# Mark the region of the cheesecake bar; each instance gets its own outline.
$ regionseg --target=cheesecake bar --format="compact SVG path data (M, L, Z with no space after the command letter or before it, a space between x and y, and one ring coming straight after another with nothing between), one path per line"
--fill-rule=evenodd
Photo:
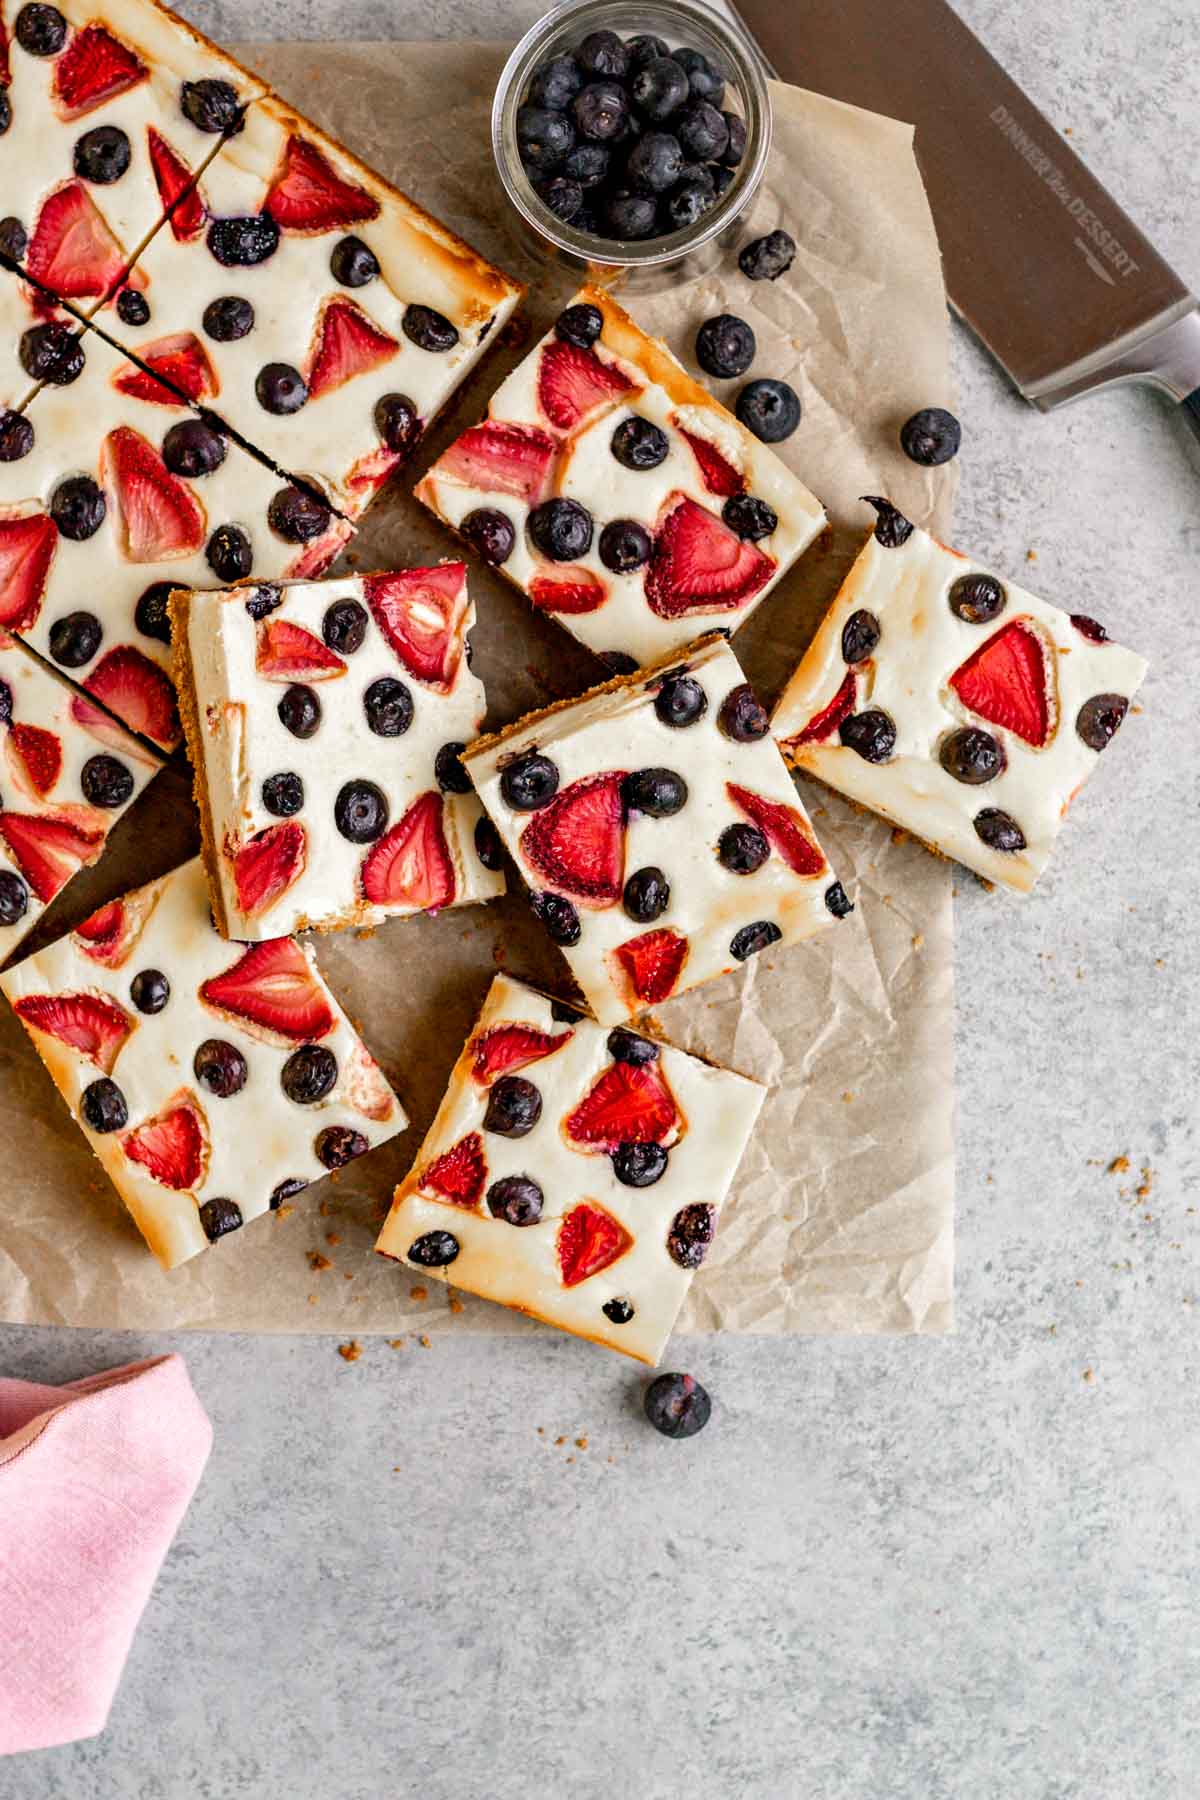
M914 527L885 500L876 498L877 523L780 701L771 725L789 763L922 839L933 849L1018 892L1028 893L1046 865L1069 806L1121 724L1147 667L1142 657L1115 644L1095 618L1059 610Z
M516 584L539 611L548 612L618 671L658 661L715 624L739 628L826 522L822 506L791 471L602 290L586 286L494 395L484 421L461 434L417 486L417 497Z
M322 581L255 585L213 593L177 592L170 603L180 706L192 763L214 908L220 929L234 939L258 939L300 929L373 925L386 918L493 898L504 890L499 845L458 757L477 732L485 711L484 687L469 667L467 634L475 622L463 563Z
M848 909L769 732L768 722L724 637L715 634L694 644L684 658L614 680L469 745L463 759L474 786L531 891L534 910L565 956L596 1018L608 1025L735 968L768 947L809 937Z
M408 1122L399 1102L321 977L310 950L285 936L247 946L226 942L213 927L203 866L197 858L147 886L101 908L74 931L0 977L0 984L94 1151L159 1261L169 1269L402 1130Z
M5 960L75 873L98 860L114 823L161 767L160 759L81 693L73 689L7 633L0 630L0 963Z
M711 1246L718 1217L766 1094L759 1084L620 1026L611 1032L504 974L495 979L410 1175L401 1183L375 1248L410 1267L651 1364L658 1362L689 1285Z

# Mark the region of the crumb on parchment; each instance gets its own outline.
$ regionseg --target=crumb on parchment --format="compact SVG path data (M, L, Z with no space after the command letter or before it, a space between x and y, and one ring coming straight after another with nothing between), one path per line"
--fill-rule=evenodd
M428 1298L428 1290L425 1286L417 1284L410 1289L410 1296L414 1301L423 1302Z
M347 1363L353 1363L360 1359L363 1353L362 1345L356 1338L338 1345L338 1353Z
M318 1251L314 1249L306 1252L310 1269L315 1272L325 1272L334 1266L331 1260Z
M1127 1155L1121 1154L1114 1157L1108 1164L1107 1172L1111 1174L1124 1173L1130 1169L1130 1161Z

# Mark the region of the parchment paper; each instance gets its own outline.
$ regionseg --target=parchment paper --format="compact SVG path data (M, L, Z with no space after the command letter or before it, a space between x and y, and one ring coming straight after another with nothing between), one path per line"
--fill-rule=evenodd
M947 1331L952 1323L952 982L950 877L946 866L821 790L804 792L825 848L858 905L852 919L815 942L757 958L742 971L659 1009L658 1022L674 1040L772 1084L773 1092L680 1327L771 1332ZM374 1256L370 1248L393 1184L409 1165L496 966L566 990L565 968L516 894L493 906L392 923L369 938L318 939L320 963L404 1099L414 1125L402 1138L299 1197L290 1216L259 1221L168 1276L152 1260L7 1007L0 1018L0 1319L91 1326L406 1334L449 1326L498 1332L539 1328L467 1295L458 1301ZM773 701L869 525L859 494L889 493L909 516L947 535L953 476L911 466L896 447L896 427L921 404L953 404L940 259L907 127L775 84L776 140L767 181L740 241L784 223L800 244L793 270L776 283L748 283L728 252L718 274L629 304L688 361L698 322L724 308L748 318L759 339L755 371L788 378L802 395L804 422L780 452L827 504L834 526L738 636L735 646L762 698ZM487 108L504 52L499 45L254 45L237 51L284 93L506 267L530 280L529 328L543 329L574 283L528 258L516 241L488 152ZM493 725L596 680L596 665L585 651L474 560L470 577L479 607L475 665L487 684ZM28 947L58 934L102 901L179 862L195 841L185 772L170 768L123 821L102 863L69 888ZM414 471L378 502L351 552L358 567L383 567L445 556L452 544L406 491L521 355L523 333L512 329L428 441Z

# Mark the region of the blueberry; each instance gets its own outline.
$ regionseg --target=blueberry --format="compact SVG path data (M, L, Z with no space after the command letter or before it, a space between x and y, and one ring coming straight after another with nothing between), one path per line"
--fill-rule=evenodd
M206 547L206 560L218 579L230 586L251 573L253 557L251 542L245 530L236 524L222 524L211 534Z
M709 210L713 199L712 187L695 180L683 180L660 202L660 222L663 230L669 232L690 228Z
M476 823L473 837L475 852L482 866L493 873L500 870L503 865L503 848L497 829L486 816L481 816Z
M770 845L765 835L754 826L744 823L733 823L723 830L718 841L717 850L718 861L730 872L741 875L754 874L770 857Z
M584 142L576 145L564 158L561 167L561 174L578 183L584 193L600 186L608 176L611 163L611 156L607 146L597 143Z
M320 700L315 691L305 684L292 684L286 689L277 706L277 714L281 722L292 735L303 740L312 738L321 723L322 712Z
M675 133L685 154L697 162L719 159L728 148L729 132L723 114L707 100L696 97L683 109L673 123Z
M410 454L421 437L423 427L415 402L405 395L392 393L382 397L376 404L373 415L376 430L386 448L401 456Z
M656 58L667 57L670 53L667 43L659 36L649 33L643 33L630 38L626 43L630 73L635 74L646 63Z
M49 511L63 537L75 542L87 541L99 530L106 516L107 504L103 491L90 476L72 476L59 483L50 498Z
M406 336L419 348L431 353L443 354L449 351L459 342L459 332L452 322L443 314L430 307L415 302L406 306L402 319L402 328Z
M607 524L601 532L598 545L599 557L604 566L614 573L625 574L642 567L650 558L652 547L652 540L648 531L638 522L626 519L618 519Z
M725 194L736 178L734 170L728 167L719 165L713 165L711 170L714 192L714 199L719 199Z
M687 727L697 722L707 710L708 702L706 692L699 682L682 672L671 672L660 678L654 708L657 716L663 724L677 728Z
M330 255L330 269L334 278L340 285L354 289L363 287L379 276L380 266L377 258L371 249L357 236L347 235L336 243Z
M267 617L281 606L283 599L283 590L279 584L265 582L257 585L244 602L244 609L251 619L258 622Z
M308 387L299 370L285 362L272 362L263 366L255 380L255 393L261 408L274 415L286 416L297 412L308 400Z
M520 107L516 115L516 136L522 164L531 177L547 178L557 171L567 153L574 146L576 135L571 119L564 112L527 104Z
M779 926L772 921L760 920L741 928L734 936L730 944L730 954L738 961L744 961L780 940L782 936Z
M862 496L863 501L875 508L877 516L874 532L875 539L884 548L900 548L911 535L914 527L886 498L879 496Z
M238 125L244 112L235 89L229 82L217 78L182 83L180 103L184 115L197 130L208 134L227 133Z
M1073 614L1069 618L1073 627L1082 635L1090 641L1097 644L1103 644L1110 641L1108 632L1098 620L1087 615Z
M795 240L785 231L778 229L765 236L752 241L741 250L738 257L739 269L751 280L775 280L791 266L796 252Z
M760 378L746 384L739 392L735 406L736 415L743 425L762 441L769 443L779 442L793 434L800 422L801 408L798 396L789 384L773 378Z
M622 466L638 472L648 471L660 465L669 454L670 446L666 433L656 424L636 414L623 419L616 427L611 438L611 453Z
M486 1131L509 1138L518 1138L527 1135L537 1124L542 1112L542 1098L539 1090L530 1080L518 1075L503 1075L496 1080L489 1091L483 1126Z
M19 219L11 215L0 219L0 260L8 259L17 265L21 263L26 253L28 242L27 232ZM4 95L7 90L0 90L0 95Z
M549 210L564 223L574 223L584 207L583 190L579 183L565 176L553 176L547 180L535 182L535 190Z
M1002 853L1018 853L1026 848L1026 839L1017 822L1005 811L995 808L984 808L973 819L974 828L981 841L988 847Z
M631 1301L624 1297L614 1297L603 1304L601 1311L611 1322L618 1325L630 1322L635 1315L635 1309Z
M322 638L327 647L344 656L357 652L364 642L369 621L366 609L352 598L331 603L326 609L322 621Z
M578 944L581 936L581 925L578 913L570 901L552 892L543 892L531 896L532 909L555 944L564 948Z
M540 504L528 514L527 529L534 544L542 555L553 561L574 562L589 550L593 535L593 522L590 514L578 501L555 497Z
M162 456L167 469L177 475L192 479L200 478L212 473L224 463L228 447L221 433L202 419L185 419L171 426L162 442Z
M660 1048L658 1044L637 1034L625 1027L616 1027L609 1034L607 1040L607 1051L614 1061L633 1066L641 1066L659 1060Z
M25 416L4 408L0 408L0 462L7 463L18 461L30 453L34 445L35 435L33 425Z
M585 75L575 57L565 53L552 57L535 71L527 93L527 101L536 108L554 111L564 111L584 84Z
M697 332L695 350L697 362L706 373L716 378L734 377L746 373L753 360L757 349L755 334L748 323L735 315L723 313L705 320Z
M225 1235L242 1227L244 1221L240 1206L231 1198L220 1196L205 1201L199 1208L199 1220L208 1240L213 1243Z
M738 114L726 110L723 115L728 134L728 140L725 151L718 158L719 162L727 168L732 170L740 163L746 147L747 133L744 119Z
M994 577L983 573L973 573L958 577L949 590L948 603L955 616L968 623L975 624L989 623L1003 611L1007 603L1007 594L1003 584Z
M665 1173L668 1165L668 1151L658 1143L640 1142L629 1142L620 1144L611 1157L613 1172L618 1182L632 1188L645 1188L658 1182Z
M734 494L727 499L722 509L723 520L738 536L746 540L756 542L772 534L778 526L778 517L775 511L766 501L749 494Z
M612 30L601 29L590 33L583 39L576 53L578 64L586 76L593 78L605 77L622 78L629 72L629 52L623 40Z
M5 135L11 126L12 114L11 102L9 98L7 87L0 89L0 136Z
M866 609L858 609L846 620L841 637L841 650L844 662L853 666L863 663L872 655L880 640L881 628L877 615Z
M515 1227L523 1227L535 1224L541 1219L544 1203L544 1193L538 1182L528 1175L514 1174L500 1179L490 1185L486 1194L486 1203L493 1216Z
M618 239L634 241L654 236L659 227L656 203L651 196L622 189L610 196L604 214L608 230L606 234Z
M1004 772L1008 762L1005 751L997 739L988 732L978 728L964 727L949 733L941 742L938 754L941 767L957 781L970 785L981 785L995 779Z
M465 743L450 741L440 747L434 759L434 774L440 788L444 791L457 794L464 794L472 792L472 783L460 760Z
M82 791L87 802L99 808L114 809L125 805L134 793L134 777L128 767L115 756L101 753L90 757L83 766L80 777Z
M268 812L277 817L291 817L303 808L305 798L302 778L293 771L282 771L264 779L261 789L262 804Z
M284 1063L281 1073L281 1084L287 1097L297 1104L315 1104L327 1096L335 1086L338 1078L338 1063L333 1053L322 1045L307 1044L294 1051Z
M690 92L687 74L680 64L670 56L647 58L641 63L630 81L629 88L632 104L643 118L655 122L664 121L681 106Z
M118 316L125 325L132 327L140 327L146 324L151 316L151 309L144 295L131 288L126 287L117 295L116 308Z
M461 520L459 532L487 564L500 567L507 559L515 546L516 532L512 520L504 513L494 508L483 507L472 510Z
M706 1390L689 1375L678 1373L664 1373L651 1382L645 1391L643 1403L647 1420L660 1433L671 1438L686 1438L696 1434L707 1424L711 1413L711 1400Z
M330 1126L322 1129L314 1140L314 1151L319 1162L327 1169L339 1169L368 1151L371 1146L365 1135L358 1131L344 1126Z
M165 974L157 968L147 968L137 971L130 984L130 995L137 1010L146 1015L156 1015L164 1009L170 997L170 984Z
M13 714L13 693L10 684L0 677L0 724L7 724L11 722Z
M389 808L387 797L377 785L367 780L351 780L341 787L335 800L334 815L338 831L350 842L358 844L370 843L379 838L387 827Z
M231 1097L242 1090L248 1078L248 1067L245 1057L237 1047L227 1041L213 1038L206 1040L197 1048L193 1061L193 1072L197 1081L214 1097L223 1098Z
M314 494L297 486L288 486L278 491L269 503L267 515L269 526L288 543L305 543L319 536L329 528L331 513L328 504Z
M1099 753L1105 749L1123 722L1128 709L1128 698L1116 693L1101 693L1092 696L1083 703L1076 717L1076 731L1081 740L1090 748Z
M399 737L409 730L414 716L414 704L411 691L402 680L384 675L371 683L362 697L367 726L374 735L386 738Z
M17 42L28 54L39 57L50 57L58 54L65 44L68 30L67 22L63 14L54 6L47 4L28 4L22 7L15 20L15 34Z
M123 1129L128 1122L128 1107L121 1089L110 1078L101 1078L92 1082L85 1088L81 1097L81 1112L84 1123L95 1133L104 1134Z
M29 892L25 883L15 872L0 869L0 926L12 926L19 922L28 909Z
M616 82L606 79L590 82L576 95L572 105L572 114L575 127L583 138L596 142L607 142L616 138L623 132L630 115L629 102L624 89ZM561 154L571 147L567 143Z
M824 899L827 908L835 918L842 919L854 911L854 904L848 899L841 881L835 881L825 890Z
M690 89L693 95L718 107L724 95L724 79L708 58L699 51L689 48L680 48L672 53L675 59L684 69L688 77Z
M73 164L76 175L97 185L109 185L120 179L128 170L131 158L130 141L125 131L116 126L102 125L85 132L75 143L73 155Z
M46 381L57 386L68 386L77 379L85 367L85 355L81 341L67 325L59 321L50 321L29 328L22 334L19 345L19 360L24 371L32 379Z
M206 240L210 252L218 263L225 267L254 267L266 261L276 252L280 235L278 226L268 212L248 216L216 219L210 225Z
M449 1232L444 1230L434 1230L419 1237L411 1244L407 1252L407 1260L420 1267L433 1268L446 1266L456 1259L460 1251L459 1241Z
M854 750L867 761L876 764L887 762L893 754L896 740L896 728L889 715L879 709L870 709L844 718L839 725L839 736L842 744Z
M301 1178L286 1178L275 1186L270 1196L269 1207L272 1211L278 1210L285 1202L301 1192L308 1186L308 1181Z
M623 907L628 917L639 923L652 923L668 909L670 902L670 884L662 869L652 864L631 873L625 884L623 895Z
M627 811L635 811L652 818L663 818L676 815L688 801L688 787L683 777L668 769L660 767L650 767L636 771L627 776L622 785L622 798Z
M626 161L626 176L629 183L637 193L656 195L664 193L680 179L684 159L679 140L672 134L660 131L647 131L635 144Z
M218 342L231 342L241 340L254 328L255 312L251 302L238 296L225 296L212 301L205 307L202 317L203 328L208 338Z
M530 751L504 766L501 773L500 786L502 796L509 808L519 812L533 812L548 804L559 788L560 778L558 769L551 759L535 751Z
M64 668L80 668L90 662L98 652L104 633L99 620L94 614L81 610L64 615L53 622L49 634L49 648L51 659Z
M934 407L922 409L912 415L901 428L899 435L901 447L910 460L924 466L937 466L952 460L960 448L962 432L960 422L946 409Z

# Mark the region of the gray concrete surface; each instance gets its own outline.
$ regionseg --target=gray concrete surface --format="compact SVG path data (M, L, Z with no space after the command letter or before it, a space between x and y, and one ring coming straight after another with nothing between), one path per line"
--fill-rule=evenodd
M350 1367L329 1340L181 1340L218 1435L211 1467L145 1618L105 1737L0 1766L4 1800L377 1800L601 1800L1190 1800L1200 1789L1197 1373L1197 1093L1200 966L1196 938L1200 486L1179 432L1150 396L1130 390L1042 419L1019 404L963 333L957 347L967 431L958 538L1014 572L1074 607L1095 612L1154 659L1145 707L1037 902L1018 910L963 884L959 924L959 1336L947 1342L695 1341L686 1357L716 1395L714 1424L686 1446L658 1440L637 1419L638 1377L570 1341L440 1340L433 1349L372 1346ZM963 11L1193 283L1200 281L1195 0L1151 0L1132 10L1068 0L1049 13L1009 0L964 0ZM199 0L187 9L222 36L513 33L539 9L533 3ZM165 1346L162 1340L14 1329L0 1334L7 1371L53 1381ZM1132 1159L1129 1177L1104 1173L1116 1154Z

